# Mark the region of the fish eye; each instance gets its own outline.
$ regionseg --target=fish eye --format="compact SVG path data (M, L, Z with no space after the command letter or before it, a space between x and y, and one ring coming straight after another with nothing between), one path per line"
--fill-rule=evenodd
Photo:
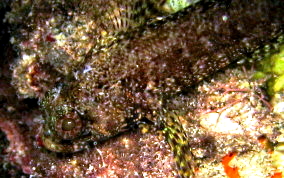
M62 121L62 130L67 131L72 131L74 129L76 125L75 126L75 121L72 119L68 118L64 118Z
M65 115L58 118L56 124L55 129L57 133L57 135L63 139L68 140L76 138L81 132L82 128L82 121L79 115L74 111L72 111Z

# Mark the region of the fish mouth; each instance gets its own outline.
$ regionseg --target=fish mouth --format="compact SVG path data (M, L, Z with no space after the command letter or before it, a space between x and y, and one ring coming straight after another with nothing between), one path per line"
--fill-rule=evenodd
M82 138L81 137L77 139L71 140L57 140L49 136L42 134L41 137L43 147L51 151L61 153L72 153L79 152L88 148L90 145L89 143L92 141L91 136L86 136Z
M90 132L91 131L84 133L77 137L73 139L64 139L57 137L54 135L50 135L45 132L40 133L41 146L50 151L56 152L59 153L73 153L82 151L90 148L95 145L96 145L100 142L108 141L111 137L115 137L113 136L109 136L103 135L94 131Z

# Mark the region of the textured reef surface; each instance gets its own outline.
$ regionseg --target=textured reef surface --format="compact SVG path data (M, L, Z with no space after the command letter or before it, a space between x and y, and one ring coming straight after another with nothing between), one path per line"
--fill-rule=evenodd
M282 60L283 28L284 23L283 14L284 3L280 1L191 1L150 1L142 0L126 1L114 0L107 2L98 0L90 1L73 1L18 1L1 3L1 7L7 11L2 18L7 28L2 30L1 39L6 45L2 54L1 73L1 91L0 129L3 140L0 144L1 171L8 175L28 174L40 177L63 177L68 174L74 177L131 177L135 176L154 177L225 177L245 177L252 174L258 177L281 176L283 167L283 112L282 87L268 97L265 91L265 87L271 88L271 81L279 79L272 71L263 69L264 62L259 64L261 72L255 73L258 61ZM248 66L242 66L234 62L238 61ZM282 74L282 68L278 66L278 73ZM214 75L220 68L225 70ZM246 162L255 163L249 167ZM234 64L225 69L230 63Z

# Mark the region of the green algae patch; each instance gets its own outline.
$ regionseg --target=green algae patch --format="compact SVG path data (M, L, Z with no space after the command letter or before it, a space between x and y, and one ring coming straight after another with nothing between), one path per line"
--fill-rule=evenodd
M272 81L268 83L268 85L270 89L270 91L274 93L279 92L281 92L284 88L284 75L281 75L279 76Z
M265 72L258 71L256 72L255 73L253 76L254 79L259 80L257 79L265 78L267 76Z
M283 75L284 73L284 45L282 45L279 53L274 55L271 58L272 66L271 70L272 68L271 72L275 73L277 75Z
M162 10L168 13L175 13L183 9L196 3L200 1L201 0L166 0L166 1L162 6Z
M278 52L269 55L263 59L260 63L259 71L258 71L254 74L254 78L256 79L265 78L267 77L267 85L268 89L267 90L269 95L272 96L276 93L279 92L283 92L284 86L284 47L283 42L282 44L279 48Z

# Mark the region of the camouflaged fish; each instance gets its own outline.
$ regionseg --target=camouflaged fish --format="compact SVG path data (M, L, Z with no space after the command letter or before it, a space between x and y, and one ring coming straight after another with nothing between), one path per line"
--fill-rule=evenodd
M69 74L66 80L50 90L40 102L44 115L45 122L42 138L45 147L50 150L58 152L74 152L79 151L87 147L89 142L99 142L110 138L128 129L130 125L144 118L163 126L166 138L174 153L181 177L190 177L194 175L194 163L186 135L175 112L170 110L168 104L172 97L188 91L190 87L215 72L233 62L252 55L258 49L283 35L284 20L283 15L284 1L258 0L247 1L233 0L218 2L202 2L173 14L169 15L161 20L151 22L133 29L130 33L124 33L102 50L94 50L89 53L83 63L78 66L75 71ZM134 16L130 15L128 10L129 6L126 3L108 16L114 21L113 27L128 32L128 24L133 24L132 20ZM123 18L119 15L124 13Z

